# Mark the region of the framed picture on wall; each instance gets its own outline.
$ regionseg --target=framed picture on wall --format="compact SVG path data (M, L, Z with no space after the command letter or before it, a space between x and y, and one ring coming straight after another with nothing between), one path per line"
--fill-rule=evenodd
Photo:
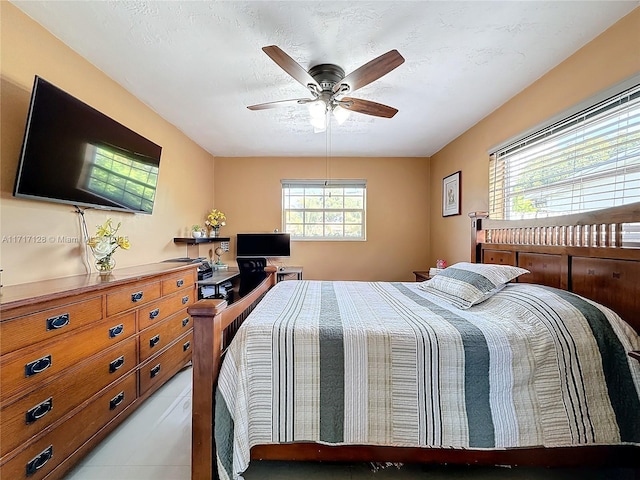
M457 215L461 215L461 204L460 200L461 194L461 170L443 178L442 201L442 209L443 207L442 215L443 217Z

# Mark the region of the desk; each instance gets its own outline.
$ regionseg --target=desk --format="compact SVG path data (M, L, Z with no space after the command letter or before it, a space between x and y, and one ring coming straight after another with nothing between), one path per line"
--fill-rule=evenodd
M303 274L303 267L291 266L293 267L282 267L277 270L277 282L282 281L286 276L291 275L296 275L297 280L302 280Z
M198 288L205 286L213 286L215 290L214 297L207 297L210 298L220 298L220 286L226 282L230 281L240 276L238 268L227 268L229 269L214 270L212 276L208 278L201 280L197 281Z

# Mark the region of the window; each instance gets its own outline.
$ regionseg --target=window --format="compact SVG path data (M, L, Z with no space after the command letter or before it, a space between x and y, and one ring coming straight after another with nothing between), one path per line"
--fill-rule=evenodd
M366 180L332 180L327 182L310 180L282 180L283 222L283 230L291 235L295 239L330 240L365 240L366 185Z
M551 216L581 212L627 204L640 201L640 85L636 85L616 95L492 152L490 163L490 217L496 219L513 219Z

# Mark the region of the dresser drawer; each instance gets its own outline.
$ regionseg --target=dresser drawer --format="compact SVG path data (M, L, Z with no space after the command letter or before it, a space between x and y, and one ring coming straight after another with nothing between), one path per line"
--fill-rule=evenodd
M102 301L100 296L82 301L44 310L0 323L0 351L4 354L38 342L51 339L59 335L64 334L83 326L93 323L102 319Z
M153 303L140 308L139 313L138 327L140 331L176 313L194 303L195 287L192 285L190 289L177 292Z
M162 295L167 295L175 292L180 290L192 288L195 284L195 273L192 269L192 271L184 272L179 275L174 276L166 279L162 281Z
M95 394L136 367L137 363L137 338L130 338L103 353L83 363L77 368L64 373L45 386L1 409L2 427L0 434L0 457L49 426Z
M134 308L159 298L161 294L161 286L160 281L149 283L139 283L107 294L106 305L106 314L109 316L122 312L131 308Z
M139 347L140 363L153 355L159 352L176 339L188 331L192 329L192 321L185 309L165 320L142 331L139 336Z
M135 334L135 313L131 312L114 319L110 318L101 322L97 325L76 332L71 336L64 336L49 342L40 343L3 356L0 361L0 380L2 387L0 395L0 403L3 403L12 396L23 393L47 382L66 369L86 360L90 356Z
M153 358L140 367L139 373L140 377L140 396L161 385L179 370L191 359L192 347L192 332L189 332L178 339L175 344L169 347L158 356Z
M1 466L3 479L19 480L21 479L38 480L42 479L58 465L119 414L136 399L136 372L132 372L121 381L104 392L84 408L42 437L30 444L23 450ZM32 469L33 473L27 474Z

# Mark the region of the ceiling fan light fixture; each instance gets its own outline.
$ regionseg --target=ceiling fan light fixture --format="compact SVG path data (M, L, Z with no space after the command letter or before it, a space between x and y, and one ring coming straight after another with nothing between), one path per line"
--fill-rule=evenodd
M350 117L351 111L340 106L341 105L336 105L333 109L333 114L337 121L339 125L341 125Z
M326 103L322 100L319 100L307 103L308 110L313 122L313 119L322 119L323 121L326 114Z
M311 102L307 104L308 109L310 116L310 122L314 129L314 133L320 133L326 131L327 117L327 105L324 100L316 100L318 101Z
M324 116L322 117L311 117L311 121L310 122L311 124L314 128L314 133L320 133L325 131L326 129L326 120Z

